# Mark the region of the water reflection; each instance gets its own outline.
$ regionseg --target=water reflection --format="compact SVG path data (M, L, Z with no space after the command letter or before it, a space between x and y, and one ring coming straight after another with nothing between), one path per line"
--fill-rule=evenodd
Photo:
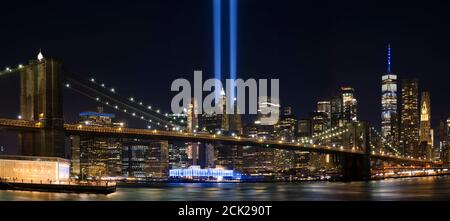
M191 183L183 184L179 183L159 184L154 184L144 188L118 188L117 192L108 195L86 194L46 193L39 192L17 191L0 191L0 200L8 201L13 200L23 201L26 200L38 201L85 200L94 200L101 201L105 200L122 201L150 201L154 200L173 201L213 200L223 200L227 201L236 200L274 201L291 200L306 200L323 201L346 200L385 200L389 201L406 200L450 200L450 176L443 177L432 177L410 178L381 180L366 182L351 182L347 183L337 182L279 183Z

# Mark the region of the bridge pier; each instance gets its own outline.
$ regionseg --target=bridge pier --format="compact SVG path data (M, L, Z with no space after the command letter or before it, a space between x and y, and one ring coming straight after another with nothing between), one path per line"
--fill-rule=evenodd
M342 171L343 181L361 181L370 180L371 176L371 173L370 158L368 154L363 154L365 155L341 155L340 159L341 163L341 167Z
M371 176L371 171L370 154L371 150L370 139L370 127L369 123L365 122L358 122L356 123L352 123L352 127L346 134L345 144L343 145L356 147L364 151L364 154L346 154L344 153L340 155L341 166L343 178L344 181L359 181L370 180Z
M21 132L19 135L21 154L26 155L60 157L65 157L64 134L64 125L62 107L62 62L54 59L43 58L40 60L33 60L26 66L20 69L20 113L23 120L35 121L40 123L42 128L39 132Z

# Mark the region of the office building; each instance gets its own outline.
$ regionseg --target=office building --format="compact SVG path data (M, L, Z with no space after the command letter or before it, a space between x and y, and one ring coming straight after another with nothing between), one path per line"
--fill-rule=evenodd
M84 178L116 177L122 175L122 162L121 158L122 150L122 142L127 140L125 138L105 137L100 137L88 134L82 134L80 135L73 135L70 137L72 154L72 159L71 170L72 174ZM86 127L92 126L101 127L111 127L115 126L119 127L125 124L112 122L115 116L114 114L103 113L101 108L99 108L98 112L84 112L79 114L80 118L80 124Z
M402 89L401 102L401 120L400 124L401 128L400 139L400 146L404 156L418 157L419 135L419 120L418 97L418 83L417 79L402 79L401 84Z
M357 121L357 101L353 87L341 87L338 93L332 97L330 102L331 118L331 127L341 127L348 123Z
M444 118L440 120L439 131L439 138L440 160L445 163L446 163L450 162L450 156L449 152L450 148L450 118Z
M122 150L123 150L123 156L122 160L123 164L123 174L129 178L158 180L163 180L168 178L169 164L169 150L167 141L153 141L134 141L124 142Z
M432 159L433 149L433 139L431 125L431 112L430 97L430 93L428 92L422 92L421 96L420 119L419 144L421 152L419 155L427 159Z
M394 146L399 146L399 117L398 112L397 89L397 74L392 73L391 66L391 49L389 45L388 50L387 73L382 75L381 98L381 134L386 140L386 141Z

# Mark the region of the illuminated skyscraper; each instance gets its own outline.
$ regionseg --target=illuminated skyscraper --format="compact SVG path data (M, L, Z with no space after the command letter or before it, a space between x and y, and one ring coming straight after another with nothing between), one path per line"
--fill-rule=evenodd
M355 97L354 90L352 87L341 87L339 93L332 97L330 104L331 116L331 126L334 127L338 126L339 127L343 126L348 123L357 121L357 101Z
M355 97L354 90L352 87L341 87L342 98L343 106L343 114L344 120L349 122L353 122L357 121L357 101Z
M418 83L417 79L402 79L402 87L401 120L401 126L400 143L404 156L418 156L419 132L419 120L418 97Z
M330 100L322 100L317 102L317 112L320 113L325 113L327 116L327 129L331 127L331 104Z
M398 146L399 137L398 120L397 97L397 75L391 72L391 62L390 58L391 53L389 44L388 50L387 73L382 76L382 84L381 93L382 91L381 100L381 131L382 135L388 142L394 146Z
M422 157L426 157L426 159L431 159L432 157L432 150L433 144L431 124L431 114L430 97L430 93L428 92L422 92L421 97L421 104L420 125L420 147L422 154L421 152Z
M287 106L283 108L283 113L281 117L279 122L275 126L275 135L277 140L281 140L285 142L296 142L297 138L297 120L295 116L292 112L292 107ZM280 172L289 170L293 168L295 156L296 156L295 151L291 150L284 150L278 149L274 151L274 166L276 171Z
M186 168L190 166L189 161L187 154L187 148L189 143L181 142L170 142L169 145L169 166L171 169L178 168Z
M444 162L444 163L448 163L450 160L450 156L449 152L450 148L450 118L443 118L445 119L441 119L440 123L439 132L439 137L440 143L439 141L440 156L440 160Z
M122 142L127 141L125 138L103 137L98 137L87 134L82 134L80 135L74 135L70 137L71 142L72 158L71 170L72 174L84 178L91 177L114 176L122 176L122 163L121 159L122 149ZM101 127L111 127L113 126L122 127L124 123L113 123L114 114L103 113L100 107L98 112L86 112L80 113L80 124L86 127L92 126Z
M146 179L159 180L168 178L169 162L169 147L167 141L159 141L153 140L151 141L131 141L123 143L122 154L123 174L128 177L132 177L138 179Z
M195 98L192 98L187 111L187 130L188 132L192 132L198 130L199 125L199 121L198 117L199 115L197 106L197 102Z

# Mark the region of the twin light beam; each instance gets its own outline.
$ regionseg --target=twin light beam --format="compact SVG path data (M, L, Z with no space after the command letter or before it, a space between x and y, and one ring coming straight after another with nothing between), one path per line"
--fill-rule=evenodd
M222 11L221 0L213 0L213 21L214 29L213 27L214 37L214 73L215 79L222 80ZM235 80L237 76L237 11L237 0L229 0L229 59L230 77L228 78ZM231 94L227 95L234 99L235 95L235 90L231 90ZM220 95L220 91L216 91L216 102ZM234 89L234 85L229 85L232 86ZM218 88L218 85L215 86Z

